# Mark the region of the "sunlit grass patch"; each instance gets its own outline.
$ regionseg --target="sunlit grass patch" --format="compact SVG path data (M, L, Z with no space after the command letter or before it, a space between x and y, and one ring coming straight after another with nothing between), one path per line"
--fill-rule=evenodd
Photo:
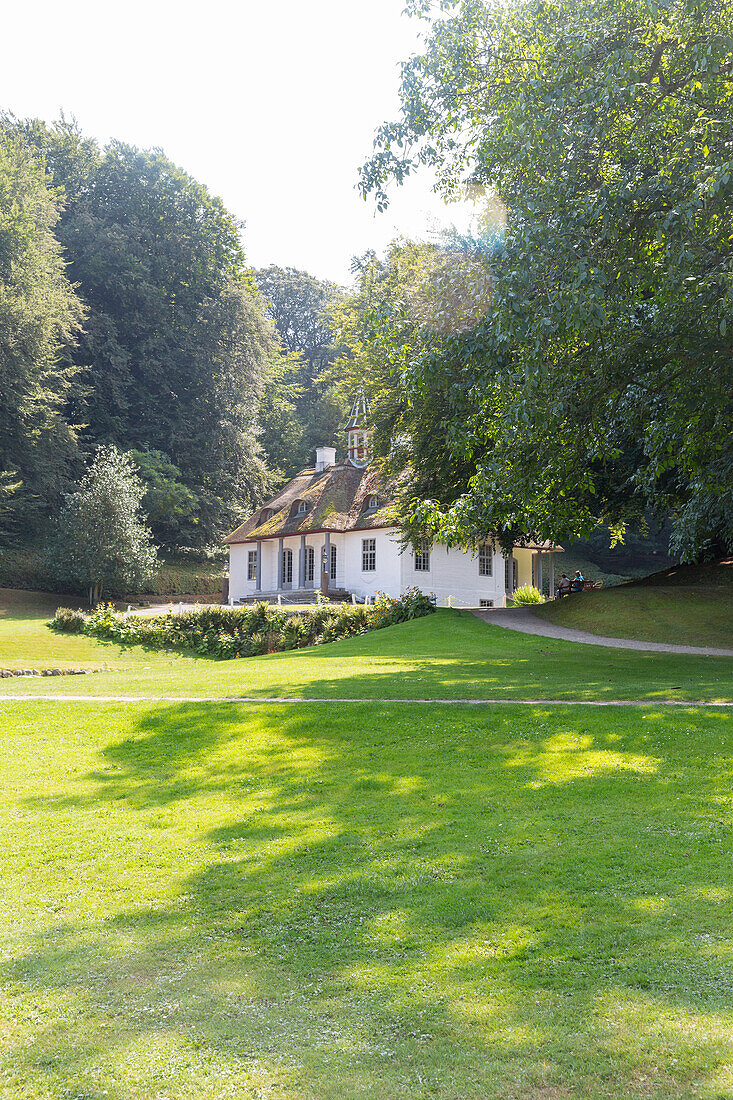
M34 594L22 593L9 597L0 591L0 613L6 599L5 614L0 614L0 665L11 667L81 666L108 669L93 676L65 678L8 679L0 682L0 697L4 694L45 694L181 696L225 697L229 696L381 699L482 698L733 700L733 659L684 656L605 649L516 633L482 622L468 612L441 610L436 614L362 636L294 652L226 661L106 643L81 635L56 635L45 626L53 610L47 600L34 604Z
M475 1100L724 1097L733 1053L733 886L730 875L733 726L728 715L704 710L665 711L379 705L250 708L218 705L108 705L97 710L37 702L6 704L0 835L3 853L1 918L3 1095L10 1100L68 1100L69 1096L139 1100L157 1097L420 1098Z

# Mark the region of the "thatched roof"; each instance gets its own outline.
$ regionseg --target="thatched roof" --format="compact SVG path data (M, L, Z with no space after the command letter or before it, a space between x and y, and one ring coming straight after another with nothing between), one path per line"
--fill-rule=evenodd
M390 495L380 491L376 470L357 468L348 463L339 463L317 473L314 469L303 470L224 540L228 545L261 539L323 531L341 532L352 530L397 526L396 514ZM378 497L379 507L367 508L369 497ZM298 514L297 507L302 501L307 507L305 514Z

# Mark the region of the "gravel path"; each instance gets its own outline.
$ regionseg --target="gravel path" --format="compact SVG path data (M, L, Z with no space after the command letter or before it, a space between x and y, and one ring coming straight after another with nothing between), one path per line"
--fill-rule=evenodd
M640 700L590 699L586 700L570 699L476 698L394 698L382 697L362 698L274 697L229 697L138 695L105 695L7 694L0 692L0 700L25 701L53 701L87 703L165 703L282 705L325 704L398 704L499 705L623 707L642 707L655 708L660 706L690 708L697 707L733 708L733 701L675 700L644 699Z
M648 642L598 635L585 631L565 627L539 619L530 609L521 608L502 608L474 611L475 615L487 623L519 632L562 640L613 648L705 656L720 656L733 657L733 649Z

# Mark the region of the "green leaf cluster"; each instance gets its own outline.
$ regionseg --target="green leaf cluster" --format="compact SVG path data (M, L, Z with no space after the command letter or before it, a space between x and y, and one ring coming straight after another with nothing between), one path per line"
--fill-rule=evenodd
M344 298L344 291L333 283L320 280L304 271L272 265L255 271L255 278L281 347L280 354L273 358L260 405L261 443L269 466L283 480L312 465L316 447L340 444L339 431L348 406L333 385L329 370L339 352L330 311Z
M0 391L0 527L17 535L39 523L50 507L58 502L71 474L76 453L76 432L63 412L75 389L77 372L62 351L76 338L83 316L83 307L68 278L61 248L55 236L61 205L59 197L48 188L43 171L19 139L0 130L0 364L3 370Z

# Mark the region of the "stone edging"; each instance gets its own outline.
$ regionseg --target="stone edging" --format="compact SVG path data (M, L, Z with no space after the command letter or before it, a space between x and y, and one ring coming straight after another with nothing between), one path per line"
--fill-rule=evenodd
M25 677L58 676L68 676L89 674L103 671L100 669L68 668L49 668L40 669L36 668L22 669L14 669L0 668L0 678Z

